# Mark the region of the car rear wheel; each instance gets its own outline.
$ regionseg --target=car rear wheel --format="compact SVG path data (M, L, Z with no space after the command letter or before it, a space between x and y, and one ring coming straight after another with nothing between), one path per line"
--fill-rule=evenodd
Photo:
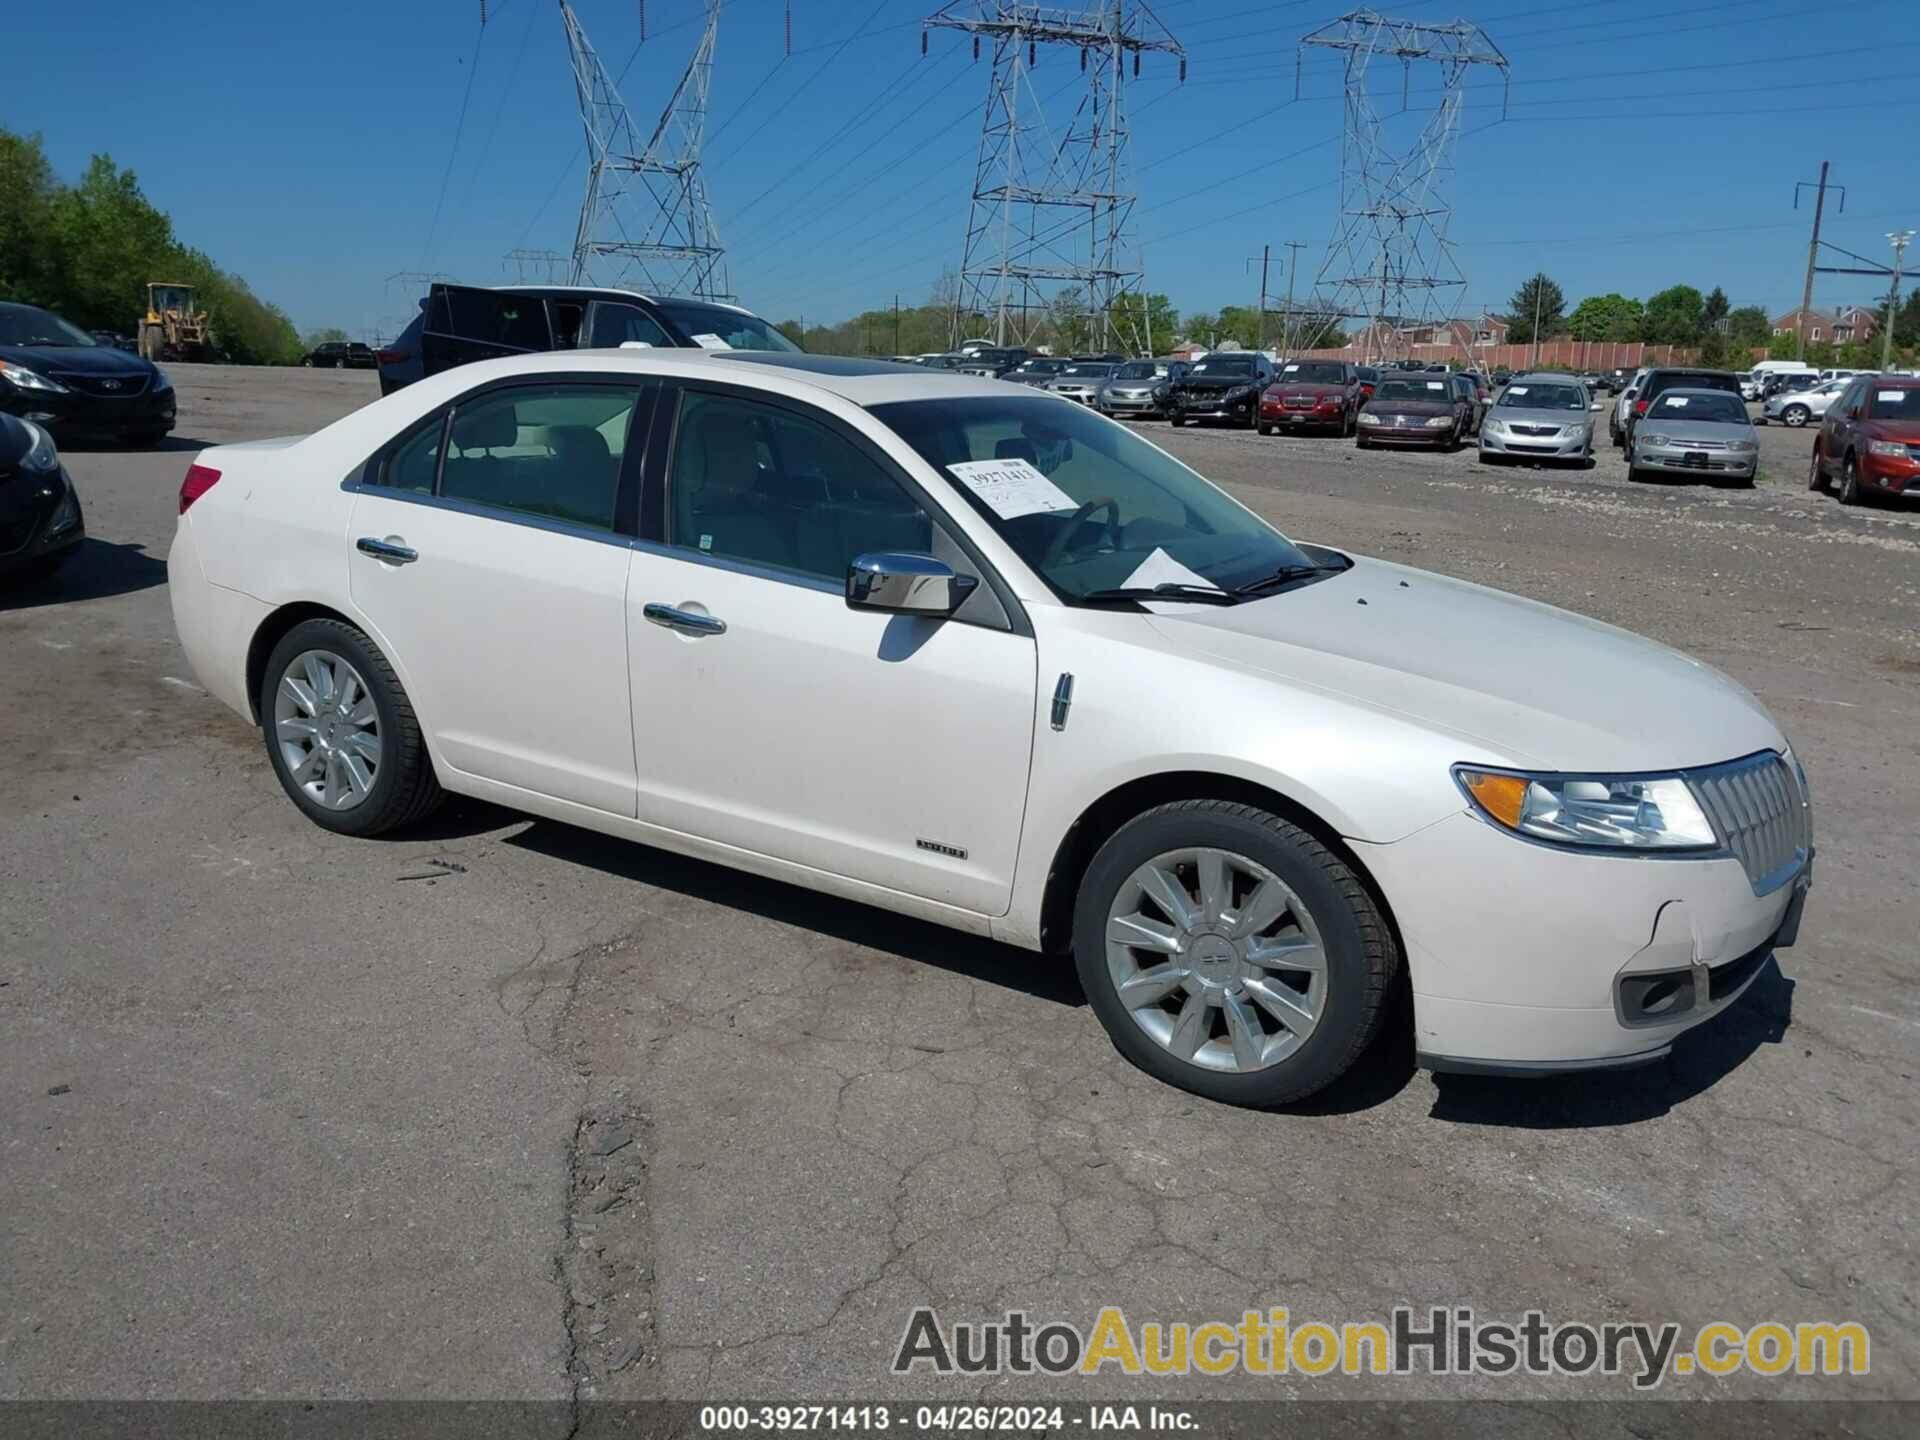
M1811 412L1809 408L1803 405L1794 404L1787 407L1783 410L1781 418L1783 423L1790 427L1797 428L1805 426L1811 418Z
M1295 1101L1328 1086L1350 1068L1379 1028L1399 960L1389 928L1355 872L1307 832L1268 811L1231 801L1195 800L1159 806L1123 826L1100 848L1080 885L1074 921L1074 960L1089 1003L1123 1055L1146 1072L1181 1088L1227 1103L1263 1106Z
M376 835L423 819L442 799L411 703L387 660L362 631L342 621L318 618L297 624L275 646L264 671L258 710L271 763L288 795L311 820L330 831L357 836Z
M1855 457L1850 454L1843 460L1838 498L1841 504L1851 506L1861 504L1862 497L1859 485L1857 463Z

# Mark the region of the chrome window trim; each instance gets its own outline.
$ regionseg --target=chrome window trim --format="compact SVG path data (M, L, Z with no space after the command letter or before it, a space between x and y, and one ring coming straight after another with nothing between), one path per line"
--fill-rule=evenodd
M356 473L342 482L340 488L347 493L369 495L480 518L499 520L527 527L628 548L637 542L613 529L588 526L530 512L452 497L433 495L366 482Z

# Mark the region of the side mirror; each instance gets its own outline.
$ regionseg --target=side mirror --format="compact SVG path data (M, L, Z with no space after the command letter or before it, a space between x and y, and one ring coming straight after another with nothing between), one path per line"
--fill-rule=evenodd
M1846 411L1846 419L1857 421L1861 416L1861 407L1855 404Z
M893 613L943 617L952 614L977 586L975 577L957 575L949 565L929 555L906 553L870 553L858 555L849 566L846 583L846 602L849 607Z

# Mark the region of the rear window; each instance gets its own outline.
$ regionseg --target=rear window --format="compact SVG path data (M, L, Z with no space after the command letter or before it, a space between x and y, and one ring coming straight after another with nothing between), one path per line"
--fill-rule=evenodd
M1889 387L1873 386L1868 389L1866 414L1869 419L1920 421L1920 387Z
M1737 396L1718 393L1704 394L1694 389L1689 391L1671 391L1662 394L1650 409L1648 416L1670 421L1690 421L1720 423L1747 423L1747 412Z
M1665 390L1678 388L1723 390L1738 395L1739 383L1738 378L1729 373L1699 372L1667 372L1655 371L1648 378L1644 392L1649 398L1660 394Z

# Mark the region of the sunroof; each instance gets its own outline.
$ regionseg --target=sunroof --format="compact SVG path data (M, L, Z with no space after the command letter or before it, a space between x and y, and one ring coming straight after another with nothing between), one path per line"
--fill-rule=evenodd
M709 352L714 358L775 366L808 373L844 377L887 375L921 368L904 364L869 358L787 352L731 350Z

